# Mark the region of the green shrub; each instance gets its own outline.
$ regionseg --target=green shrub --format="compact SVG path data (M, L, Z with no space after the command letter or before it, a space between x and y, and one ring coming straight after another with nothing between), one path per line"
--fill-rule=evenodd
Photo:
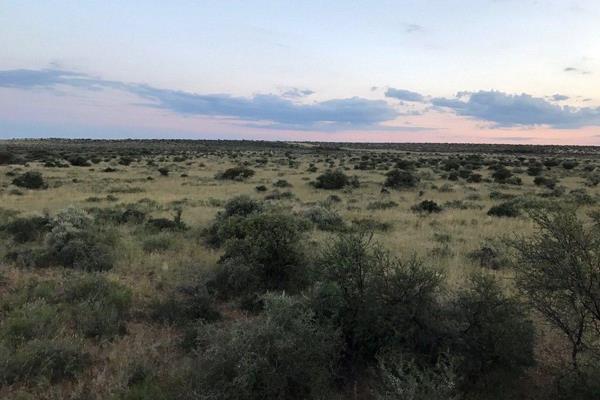
M496 243L490 242L488 241L483 244L477 249L467 254L467 258L468 258L476 262L482 267L497 270L509 265L509 259L505 256Z
M459 377L454 364L442 358L434 365L422 365L406 356L394 354L387 354L379 359L375 382L373 383L375 400L458 400L462 398L458 389Z
M145 239L142 244L142 247L145 252L152 253L158 253L166 251L173 247L175 242L172 236L168 234L162 233L158 233L160 234L153 235Z
M442 211L442 209L435 201L429 200L424 200L410 208L415 212L420 213L438 213Z
M537 186L544 186L551 190L555 188L557 182L553 179L544 177L545 176L536 176L534 179L534 184Z
M459 370L465 378L465 390L478 389L488 394L493 388L499 392L505 392L524 372L525 368L532 366L534 362L534 325L527 316L523 305L513 298L507 297L493 278L487 275L477 274L470 278L469 286L458 294L454 307L457 326L457 340L455 353L460 357Z
M98 230L95 225L92 218L85 211L71 207L57 213L50 221L51 230L46 237L45 255L41 254L37 256L41 263L37 266L44 266L54 263L70 268L88 271L102 271L111 269L114 263L114 257L113 248L115 244L115 238L107 232Z
M164 299L157 299L152 301L149 306L149 315L151 319L159 322L184 326L191 322L203 321L208 322L213 322L219 320L221 316L213 299L208 292L204 283L193 285L179 286Z
M29 171L13 179L12 183L16 186L29 189L46 189L48 186L43 177L41 173L36 171Z
M111 338L126 332L126 322L128 318L131 304L131 290L117 283L110 281L103 277L95 274L88 274L68 279L64 286L63 301L71 305L71 316L79 333L85 337L100 338Z
M391 201L377 201L369 203L366 208L369 210L380 210L393 208L398 207L398 203L395 202L390 200Z
M292 186L288 181L283 179L279 179L273 183L273 186L280 188L285 188L292 187Z
M513 176L512 172L504 167L501 167L497 169L491 175L495 182L500 183L507 183Z
M237 236L231 238L225 242L225 251L219 262L219 268L211 284L211 288L216 291L219 296L225 298L238 297L250 301L258 294L271 290L283 290L294 292L306 285L308 272L303 247L303 232L306 228L306 224L300 219L290 214L278 213L250 214L246 219L238 220Z
M158 167L158 172L159 172L161 176L168 176L170 171L169 170L168 168L164 167L160 167L159 169Z
M91 166L91 164L88 159L82 156L72 156L74 157L69 157L67 161L72 165L74 166L85 167Z
M416 186L419 182L419 178L410 172L398 169L394 169L386 173L386 179L384 183L384 187L390 187L396 189L401 189L412 188Z
M500 217L518 217L521 213L515 202L511 201L507 201L491 207L488 211L487 215L491 216Z
M83 352L78 342L72 339L35 339L20 347L15 350L5 348L0 345L0 383L9 385L18 382L30 383L37 378L44 378L53 382L75 377L79 373L89 364L89 356Z
M30 217L24 217L16 218L1 227L1 229L10 234L15 242L22 243L34 241L40 239L43 235L49 231L50 227L49 218L45 216L32 216Z
M240 181L252 177L255 173L255 171L249 168L241 166L230 168L221 173L216 175L216 179L227 180L235 180Z
M4 315L0 323L0 343L8 344L14 348L30 340L36 339L53 338L60 330L64 322L60 317L60 310L56 305L47 303L45 299L37 299L32 302L25 303L14 308Z
M211 226L206 230L205 234L208 244L217 247L221 246L225 241L234 237L238 237L242 235L241 226L244 219L250 215L262 212L264 208L262 203L254 200L247 196L238 196L231 199L225 203L223 211L219 212Z
M532 235L512 242L517 258L515 265L515 278L516 286L533 308L539 312L557 331L561 333L570 345L570 360L574 374L582 376L589 365L597 366L600 359L600 345L598 341L598 327L600 323L600 311L598 307L600 274L600 225L595 221L591 224L581 220L573 210L539 210L531 214L538 230Z
M338 332L316 324L312 312L296 300L286 296L268 296L265 301L265 311L263 315L253 319L236 321L222 327L211 325L205 326L200 333L199 346L192 368L191 382L198 397L219 400L319 399L327 398L332 388L333 371L341 349Z
M324 251L318 263L319 283L311 293L311 303L318 317L340 327L345 341L345 361L351 373L358 367L373 362L382 348L395 348L417 353L434 351L439 339L436 326L440 310L437 297L442 275L425 267L414 257L405 262L392 257L378 245L371 243L370 236L363 235L344 235Z
M343 231L346 227L345 223L342 217L334 210L323 207L315 206L317 207L312 207L306 210L302 213L303 217L308 219L310 221L319 229L325 231Z
M356 187L359 185L357 177L352 178L348 177L343 171L339 170L328 170L322 174L317 177L314 183L314 187L322 189L333 190L341 189L349 185Z

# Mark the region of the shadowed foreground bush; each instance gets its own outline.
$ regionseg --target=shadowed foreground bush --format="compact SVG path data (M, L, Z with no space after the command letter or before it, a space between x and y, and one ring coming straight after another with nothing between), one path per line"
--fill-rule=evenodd
M199 344L192 370L192 377L194 398L208 398L218 400L320 399L326 398L332 387L333 371L339 355L341 343L337 332L317 325L312 312L296 300L286 296L268 296L265 300L265 311L261 316L253 319L236 321L224 326L209 325L202 328L199 337Z

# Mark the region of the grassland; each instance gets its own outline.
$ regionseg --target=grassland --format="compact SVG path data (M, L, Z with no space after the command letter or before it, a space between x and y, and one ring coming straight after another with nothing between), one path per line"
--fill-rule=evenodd
M527 205L548 202L575 207L582 219L596 209L600 194L596 179L599 154L594 149L538 148L509 148L479 147L454 149L450 146L414 149L352 145L289 144L205 142L191 146L184 143L82 143L44 142L0 142L0 153L11 159L0 166L0 224L7 224L14 218L56 214L70 206L95 214L97 209L122 210L131 205L147 218L165 218L174 222L179 211L185 230L148 230L131 223L106 225L117 240L113 242L114 266L102 275L131 291L131 305L123 333L109 338L83 338L83 347L90 360L86 367L67 379L29 378L1 386L1 398L93 398L169 398L132 392L136 373L150 375L158 381L172 378L187 365L188 351L179 346L185 331L176 324L160 323L146 317L150 304L157 299L168 299L176 288L194 281L201 275L218 269L224 249L206 245L206 232L227 201L241 194L296 216L318 207L341 216L345 229L312 227L306 232L307 258L315 257L343 231L370 230L375 240L396 257L406 259L414 256L445 274L445 285L451 290L463 288L474 271L495 276L506 293L513 293L512 269L501 260L491 266L473 254L492 243L499 259L504 257L502 239L531 235L535 227L524 206L516 218L487 215L491 207L509 201ZM538 320L536 365L528 368L516 398L544 398L551 370L565 362L562 339ZM21 265L7 256L17 247L7 232L1 232L0 295L6 297L30 280L69 280L73 269L59 265L43 268ZM319 189L312 183L327 170L339 170L358 179L359 184L336 190ZM387 172L399 166L420 179L413 188L383 188ZM41 172L47 188L35 190L14 186L13 180L28 171ZM231 302L223 301L217 306L227 322L251 317ZM254 176L238 180L215 179L222 172L240 165L254 170ZM414 206L428 199L441 206L441 212L416 212ZM343 387L336 391L339 398L370 397L367 389L355 392ZM521 182L502 182L492 176L502 166ZM552 180L555 185L534 184L536 175ZM90 162L78 167L68 160L78 156ZM540 172L528 174L529 166L540 165ZM570 169L562 163L575 160L577 165ZM482 176L477 179L468 179L474 173Z

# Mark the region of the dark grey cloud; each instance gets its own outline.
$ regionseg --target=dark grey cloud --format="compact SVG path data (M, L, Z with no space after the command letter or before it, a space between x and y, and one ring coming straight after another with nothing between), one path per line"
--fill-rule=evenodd
M386 97L393 98L404 101L415 102L421 102L425 101L425 97L419 93L407 90L401 89L392 88L388 88L385 94Z
M525 94L514 95L496 91L480 91L471 93L462 92L460 98L435 98L430 101L434 106L452 110L455 114L481 120L491 122L498 127L547 125L556 128L577 128L585 126L600 126L600 108L559 106L544 99Z
M0 71L0 87L27 89L53 89L63 86L96 90L107 88L127 91L150 101L146 106L158 108L184 115L211 116L258 122L270 122L275 126L283 128L320 129L325 128L329 130L337 128L355 129L378 127L383 122L395 119L399 114L393 107L383 100L372 100L356 97L308 103L293 101L285 95L262 94L249 97L240 97L227 94L199 94L160 88L145 85L106 80L75 72L56 69L43 70L18 70ZM307 90L295 90L293 94L304 96L313 92Z

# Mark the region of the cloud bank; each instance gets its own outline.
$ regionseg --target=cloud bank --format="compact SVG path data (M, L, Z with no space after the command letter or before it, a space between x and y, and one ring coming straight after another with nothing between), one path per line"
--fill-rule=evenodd
M412 125L396 127L383 124L403 116L422 116L432 112L447 112L470 119L489 123L490 127L503 128L544 126L559 129L600 126L600 107L574 107L557 103L569 100L568 96L557 94L543 98L524 93L512 94L496 91L459 92L453 97L432 97L413 91L391 87L386 90L385 97L400 100L400 104L392 105L383 99L377 100L355 97L307 102L306 97L314 93L307 89L291 88L280 94L258 94L248 97L236 96L229 94L202 94L155 87L148 85L101 79L87 74L61 69L43 69L39 70L20 69L0 71L0 88L61 91L70 88L94 91L108 89L122 91L146 100L141 106L165 110L179 115L212 117L237 121L247 126L278 129L311 130L325 131L338 130L386 130L411 131L427 129Z
M311 129L352 129L375 128L381 123L395 119L399 114L393 107L383 100L371 100L358 97L328 100L319 102L303 103L289 99L303 97L313 93L307 90L288 92L281 95L267 94L260 94L249 97L241 97L228 94L199 94L161 88L145 85L106 80L71 71L55 69L33 70L16 70L0 71L0 87L24 89L57 89L63 87L70 87L90 90L115 89L134 94L152 102L146 106L167 110L178 114L190 116L204 116L228 118L246 121L274 123L278 128Z

